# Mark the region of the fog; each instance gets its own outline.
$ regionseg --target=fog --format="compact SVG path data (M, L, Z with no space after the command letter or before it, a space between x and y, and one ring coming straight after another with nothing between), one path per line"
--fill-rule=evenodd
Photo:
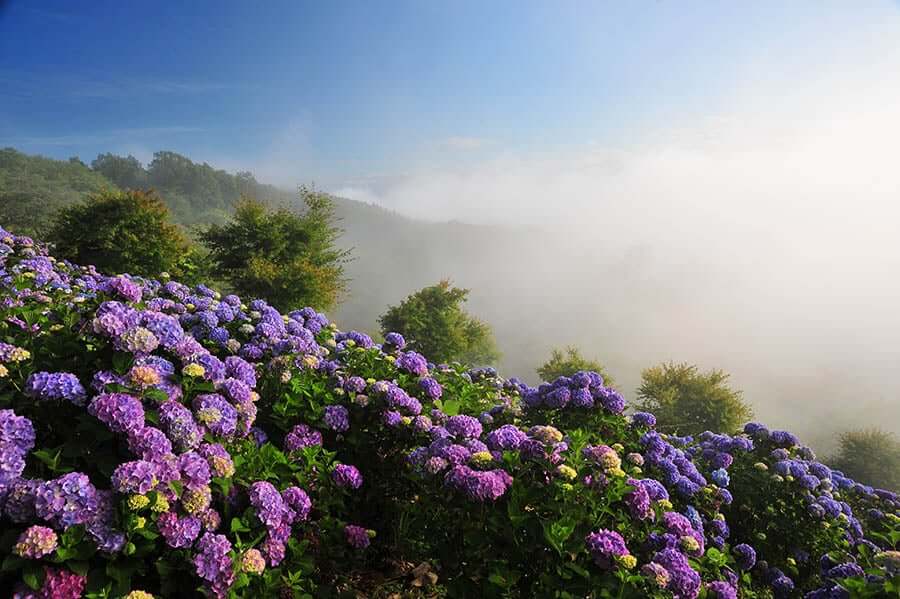
M495 243L485 241L488 229L459 227L453 243L435 240L417 249L417 266L382 280L383 290L353 288L373 306L399 299L444 275L471 289L470 310L493 325L503 354L503 373L530 378L551 347L572 344L607 364L627 396L632 397L642 368L668 359L728 370L762 421L796 431L824 452L832 447L836 430L873 425L900 433L900 104L900 32L895 24L855 33L827 48L791 57L777 55L777 48L742 65L735 84L709 114L687 114L665 126L637 131L627 141L583 143L559 152L493 148L486 154L448 164L422 164L401 176L358 178L333 187L338 195L374 203L418 219L462 222L505 227ZM351 230L347 234L360 251L350 273L373 287L372 273L389 276L365 256L365 242L377 233ZM348 324L371 328L374 315L352 299L339 316ZM458 145L461 152L484 149L475 142Z

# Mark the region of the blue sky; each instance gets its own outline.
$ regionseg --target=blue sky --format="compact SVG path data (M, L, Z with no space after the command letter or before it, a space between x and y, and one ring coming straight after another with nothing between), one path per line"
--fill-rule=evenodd
M131 152L146 160L155 149L170 149L231 169L247 167L282 182L318 179L329 184L360 178L397 175L424 165L454 168L506 152L550 152L588 143L625 144L652 131L720 110L746 75L746 66L764 53L806 52L813 44L827 44L845 28L897 17L897 5L889 2L849 8L846 3L572 2L138 2L52 2L13 0L0 5L0 144L57 157L79 156L88 161L101 151Z

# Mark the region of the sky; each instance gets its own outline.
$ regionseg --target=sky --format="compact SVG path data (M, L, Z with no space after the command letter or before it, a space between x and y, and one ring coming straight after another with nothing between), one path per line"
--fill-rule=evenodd
M0 5L0 143L55 157L79 156L87 162L101 152L131 153L146 162L158 148L174 150L228 169L250 168L260 179L286 185L312 181L376 201L391 202L390 190L421 174L456 173L499 160L527 161L589 153L596 147L626 149L732 111L744 92L781 86L785 98L854 52L846 67L867 66L873 57L862 56L852 38L896 34L900 16L897 3L796 2L713 3L703 2L263 2L56 2L8 0Z
M511 256L487 247L482 265L465 265L454 248L438 248L423 275L392 287L392 302L443 275L472 288L470 309L493 324L512 374L527 375L553 347L572 343L607 362L628 391L636 388L642 366L677 359L730 372L762 418L826 441L842 423L884 426L900 434L900 165L900 2L894 0L761 2L634 1L350 2L59 2L0 0L0 145L59 158L79 157L87 163L101 152L132 154L146 164L156 150L171 150L231 171L252 170L259 180L288 187L304 183L426 220L540 227L547 235ZM390 264L362 254L356 266Z

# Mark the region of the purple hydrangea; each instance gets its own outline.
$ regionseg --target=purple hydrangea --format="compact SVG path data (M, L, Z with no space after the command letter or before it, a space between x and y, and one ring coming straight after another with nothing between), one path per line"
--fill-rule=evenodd
M88 412L109 427L113 432L134 435L143 428L145 416L143 406L138 399L124 393L104 393L94 398L88 406Z
M736 588L735 588L727 582L723 581L715 581L708 584L707 587L708 594L706 595L711 599L737 599L738 596Z
M284 437L284 449L289 452L298 450L304 447L322 445L322 437L321 433L305 424L300 424L293 427L289 433Z
M666 548L654 555L652 561L663 567L669 574L669 581L666 588L672 592L679 599L693 599L699 595L701 584L701 577L690 565L686 556L678 550L671 548Z
M178 468L181 475L181 479L186 488L195 490L205 487L210 483L211 475L209 465L205 457L194 451L188 451L179 455L177 461Z
M602 529L588 534L585 540L587 547L593 558L595 563L601 568L606 569L613 567L616 558L623 557L630 554L623 537L616 531Z
M366 387L366 381L362 377L356 376L350 376L344 383L343 387L345 391L350 392L356 393L360 393L364 391Z
M363 483L363 477L357 468L352 465L342 464L338 464L332 472L332 478L339 487L356 489L360 488Z
M117 492L125 494L145 494L152 490L158 483L157 472L157 467L152 463L142 460L137 460L120 464L114 471L111 478L111 482L113 487Z
M196 574L205 581L214 595L219 598L225 597L229 587L234 583L234 575L230 553L232 549L231 544L224 535L205 532L197 544L197 552L193 559Z
M512 483L513 479L505 470L497 469L486 471L480 471L474 470L465 465L456 465L445 477L445 484L465 494L472 500L481 502L496 501L504 494Z
M84 405L86 397L85 389L74 374L63 372L44 372L31 374L26 381L24 390L25 394L35 399L43 401L54 400L65 400L79 406Z
M200 394L194 398L192 404L197 421L206 426L213 434L228 437L233 436L237 430L238 413L237 409L220 395L216 394Z
M182 404L169 400L159 406L159 418L161 426L175 447L182 451L195 448L200 442L202 436L196 424L190 411Z
M201 522L198 518L193 516L179 517L173 512L165 512L160 514L157 520L157 526L160 532L169 546L176 549L181 549L190 547L199 535L201 530Z
M478 438L482 432L482 426L478 419L467 415L456 415L449 418L445 426L449 433L461 439L470 438Z
M332 430L339 432L345 432L350 429L349 414L347 410L344 406L336 405L325 406L324 420L325 424Z
M65 529L78 524L86 524L94 520L98 507L98 492L84 473L71 472L53 480L40 483L35 490L35 512L38 517L49 522L55 527Z
M527 439L526 433L522 431L512 424L506 424L490 432L486 438L486 443L489 449L497 451L510 450L514 450L518 448L522 442Z
M424 392L427 397L432 400L437 400L442 396L443 390L439 382L433 378L429 377L424 377L419 380L419 386Z
M35 442L35 433L34 428L30 420L24 417L16 415L12 410L8 409L0 410L0 445L5 444L10 448L14 447L16 451L23 455L28 453L33 449ZM3 484L1 477L0 484Z
M396 361L396 365L399 369L418 376L425 376L428 372L427 360L420 354L413 351L400 353Z
M627 483L635 488L624 496L624 500L633 518L640 520L644 520L650 518L653 514L650 496L646 488L641 481L633 479L629 479Z
M209 469L211 475L217 477L229 477L233 475L235 470L233 461L230 454L223 446L213 443L204 443L197 449L198 453L206 459Z
M384 345L390 350L401 350L405 347L406 343L405 339L401 334L394 332L389 332L385 337L384 341Z
M250 487L249 492L250 502L256 511L257 516L270 532L291 523L293 516L289 511L282 496L272 484L266 481L256 481Z
M129 434L128 439L129 448L132 453L147 461L154 462L161 460L164 456L172 454L172 444L163 432L155 427L146 426Z
M234 378L240 380L252 389L256 387L257 380L254 366L242 358L235 356L230 356L224 359L225 370L228 377Z
M303 490L296 486L292 486L282 491L282 497L284 501L294 512L296 521L305 521L307 518L312 508L312 502L307 493Z
M355 525L346 525L344 529L344 533L348 544L352 547L359 550L367 548L370 544L370 538L368 532L365 528Z

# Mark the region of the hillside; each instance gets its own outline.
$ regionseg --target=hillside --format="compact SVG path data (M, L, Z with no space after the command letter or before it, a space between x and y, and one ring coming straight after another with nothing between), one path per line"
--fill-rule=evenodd
M502 355L499 367L536 383L535 368L549 357L551 348L573 343L606 366L628 398L640 383L641 369L669 359L729 371L759 417L795 429L820 451L832 451L839 431L877 426L900 434L900 404L894 400L899 392L894 361L873 359L848 345L830 343L820 320L779 301L753 319L735 317L736 306L767 300L766 288L751 281L738 281L728 267L719 270L637 244L601 221L590 238L533 228L482 226L453 222L423 222L370 204L334 198L344 233L341 244L356 249L345 273L351 280L348 294L333 316L342 326L375 334L379 315L417 289L445 278L472 290L467 309L492 326ZM296 193L259 182L249 172L230 174L171 152L158 152L146 167L134 159L101 154L91 167L77 160L53 160L8 149L0 151L0 225L41 238L41 229L54 209L104 187L153 187L166 199L179 223L187 227L223 220L242 193L276 205L295 204ZM772 343L789 331L792 343ZM817 410L808 410L809 401L816 401Z

